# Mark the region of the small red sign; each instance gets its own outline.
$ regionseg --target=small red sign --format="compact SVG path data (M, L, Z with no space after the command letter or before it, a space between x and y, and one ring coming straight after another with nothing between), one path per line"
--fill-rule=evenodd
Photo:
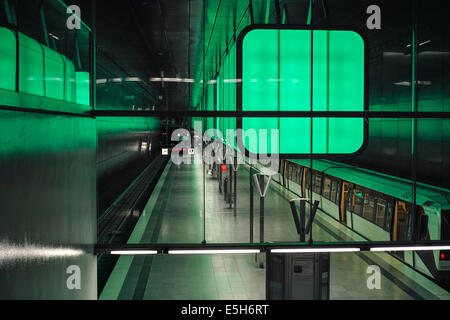
M227 166L225 165L221 165L221 170L222 172L226 172L227 170Z

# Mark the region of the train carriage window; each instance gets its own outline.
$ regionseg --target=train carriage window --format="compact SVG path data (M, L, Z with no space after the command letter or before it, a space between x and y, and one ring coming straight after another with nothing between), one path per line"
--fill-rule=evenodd
M386 207L386 203L387 203L384 199L378 198L377 197L376 208L375 223L379 226L383 228L384 228L385 217Z
M310 170L308 169L306 169L305 180L305 185L306 189L309 189L310 187Z
M330 199L331 195L331 179L327 177L324 178L323 188L323 192L322 194L325 198Z
M322 175L321 174L316 172L316 173L313 174L313 192L318 193L316 194L321 194L322 179Z
M394 205L392 204L394 203L393 200L390 200L389 202L388 200L387 207L385 221L385 228L388 232L389 231L391 230L391 226L393 210Z
M302 171L303 171L301 167L299 166L296 168L298 169L297 172L297 182L300 186L302 179L301 181L302 177Z
M374 196L370 191L366 190L365 189L364 196L363 212L362 216L366 219L370 221L372 221L374 220L373 216L374 218L375 198Z
M339 204L341 192L342 185L341 181L336 181L337 190L335 200L334 202L337 204Z
M331 185L330 200L333 201L335 203L337 203L337 199L336 199L338 192L337 187L338 189L338 181L334 179L331 181Z
M353 190L352 205L351 207L353 212L359 215L362 215L362 206L364 201L363 190L360 188L356 186L355 187Z

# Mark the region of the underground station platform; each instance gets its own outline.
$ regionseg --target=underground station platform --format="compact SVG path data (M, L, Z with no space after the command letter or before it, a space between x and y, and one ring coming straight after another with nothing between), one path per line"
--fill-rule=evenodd
M338 313L333 306L348 310L359 304L380 312L386 312L385 304L400 312L422 307L441 312L450 298L450 6L445 0L153 0L0 0L0 301L86 300L104 310L131 310L140 300L145 311L163 310L166 318L249 318L276 319L283 308L303 317L303 310Z

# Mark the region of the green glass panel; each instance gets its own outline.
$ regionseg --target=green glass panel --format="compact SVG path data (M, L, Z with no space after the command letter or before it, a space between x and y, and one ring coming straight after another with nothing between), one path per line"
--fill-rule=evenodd
M8 90L15 90L16 82L16 40L14 32L8 29L4 28L0 28L0 76L0 88Z
M364 43L360 35L352 31L330 30L291 30L257 29L251 31L245 36L242 47L242 106L244 111L311 111L364 111ZM316 118L313 122L313 153L354 153L362 146L364 137L364 119ZM280 129L280 153L302 154L311 152L311 118L284 118L276 119L270 118L250 119L243 119L243 130ZM250 152L262 152L257 145L245 145ZM311 34L313 38L313 51L311 55ZM311 109L311 90L313 104ZM268 148L271 150L269 137Z
M42 46L44 53L44 57L45 61L44 65L45 75L45 96L51 98L62 100L64 99L64 82L65 78L64 69L65 67L63 58L60 54L53 50L45 46Z
M253 30L247 34L243 42L242 85L242 107L244 111L257 111L261 110L272 111L278 111L278 30ZM278 128L278 119L274 118L243 118L243 130L254 129L258 131L264 128L268 133L273 129ZM265 153L265 150L258 148L266 145L258 143L248 143L244 141L247 149L253 153ZM267 143L267 152L271 152L270 143ZM271 135L267 134L268 142Z
M75 68L73 62L68 59L64 56L65 66L65 100L71 102L76 102L76 77Z
M329 87L328 75L329 71L329 45L328 47L330 31L314 31L313 36L313 107L313 111L329 111L328 91ZM317 118L313 120L313 153L328 153L328 118ZM305 119L310 123L311 123L311 119ZM310 34L310 31L305 31Z
M214 110L214 84L210 82L208 83L207 92L207 110L209 111ZM212 118L207 118L207 128L205 128L205 130L211 128L213 128L214 123L213 122L214 119Z
M296 30L287 30L279 33L280 41L280 57L279 61L280 65L280 95L279 99L280 107L280 111L310 111L311 98L311 85L310 81L311 77L311 43L311 32L303 32L300 33ZM280 118L280 150L286 153L296 153L298 149L310 151L310 119L286 118ZM292 143L291 137L297 137L301 128L302 137L296 143Z
M27 36L19 32L19 62L20 66L19 71L19 91L36 95L45 96L44 87L44 59L42 46L38 42Z
M81 71L77 71L79 72L76 72L76 100L78 104L90 105L90 76L88 72Z
M221 66L219 74L220 82L218 82L219 90L219 94L220 100L219 107L221 111L225 110L224 107L225 102L224 97L225 96L223 83L224 77L224 70L223 66ZM219 124L218 129L222 132L223 132L224 120L223 118L219 118Z
M234 111L235 109L236 111L236 81L237 76L236 61L236 47L234 44L230 50L230 55L229 53L230 59L230 84L229 82L230 90L230 110ZM229 118L229 128L235 130L236 128L236 119L234 118ZM234 138L233 144L234 148L237 148L237 144Z
M330 89L329 98L331 111L364 111L364 42L360 35L355 32L347 31L330 31L330 79L329 83ZM356 151L362 146L364 138L364 119L337 119L329 118L329 139L330 153L351 153Z
M220 92L220 86L219 84L221 80L220 76L219 76L216 81L216 110L220 110L220 105L221 107L220 101L221 97ZM220 119L218 116L216 119L216 123L215 128L219 128Z

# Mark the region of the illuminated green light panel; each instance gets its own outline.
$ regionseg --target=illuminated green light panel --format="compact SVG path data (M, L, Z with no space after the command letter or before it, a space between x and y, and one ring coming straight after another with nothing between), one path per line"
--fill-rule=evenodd
M364 42L359 34L352 31L330 30L313 30L313 54L312 61L313 83L311 83L311 30L302 30L255 29L247 33L242 44L242 111L311 111L311 84L313 90L312 111L364 111ZM243 130L254 129L268 129L268 150L258 143L245 142L246 148L253 153L272 152L270 133L271 129L280 129L279 145L281 154L304 154L311 153L311 118L243 118ZM364 138L364 119L318 118L313 120L313 154L323 154L332 153L336 154L353 153L361 148ZM225 95L236 94L225 90ZM225 99L225 105L230 101Z
M21 33L18 33L19 41L19 91L25 93L32 94L65 101L86 105L90 105L90 81L88 72L80 71L76 71L73 62L57 52L41 44L35 40ZM0 89L14 91L16 84L16 36L14 32L5 28L0 28Z

